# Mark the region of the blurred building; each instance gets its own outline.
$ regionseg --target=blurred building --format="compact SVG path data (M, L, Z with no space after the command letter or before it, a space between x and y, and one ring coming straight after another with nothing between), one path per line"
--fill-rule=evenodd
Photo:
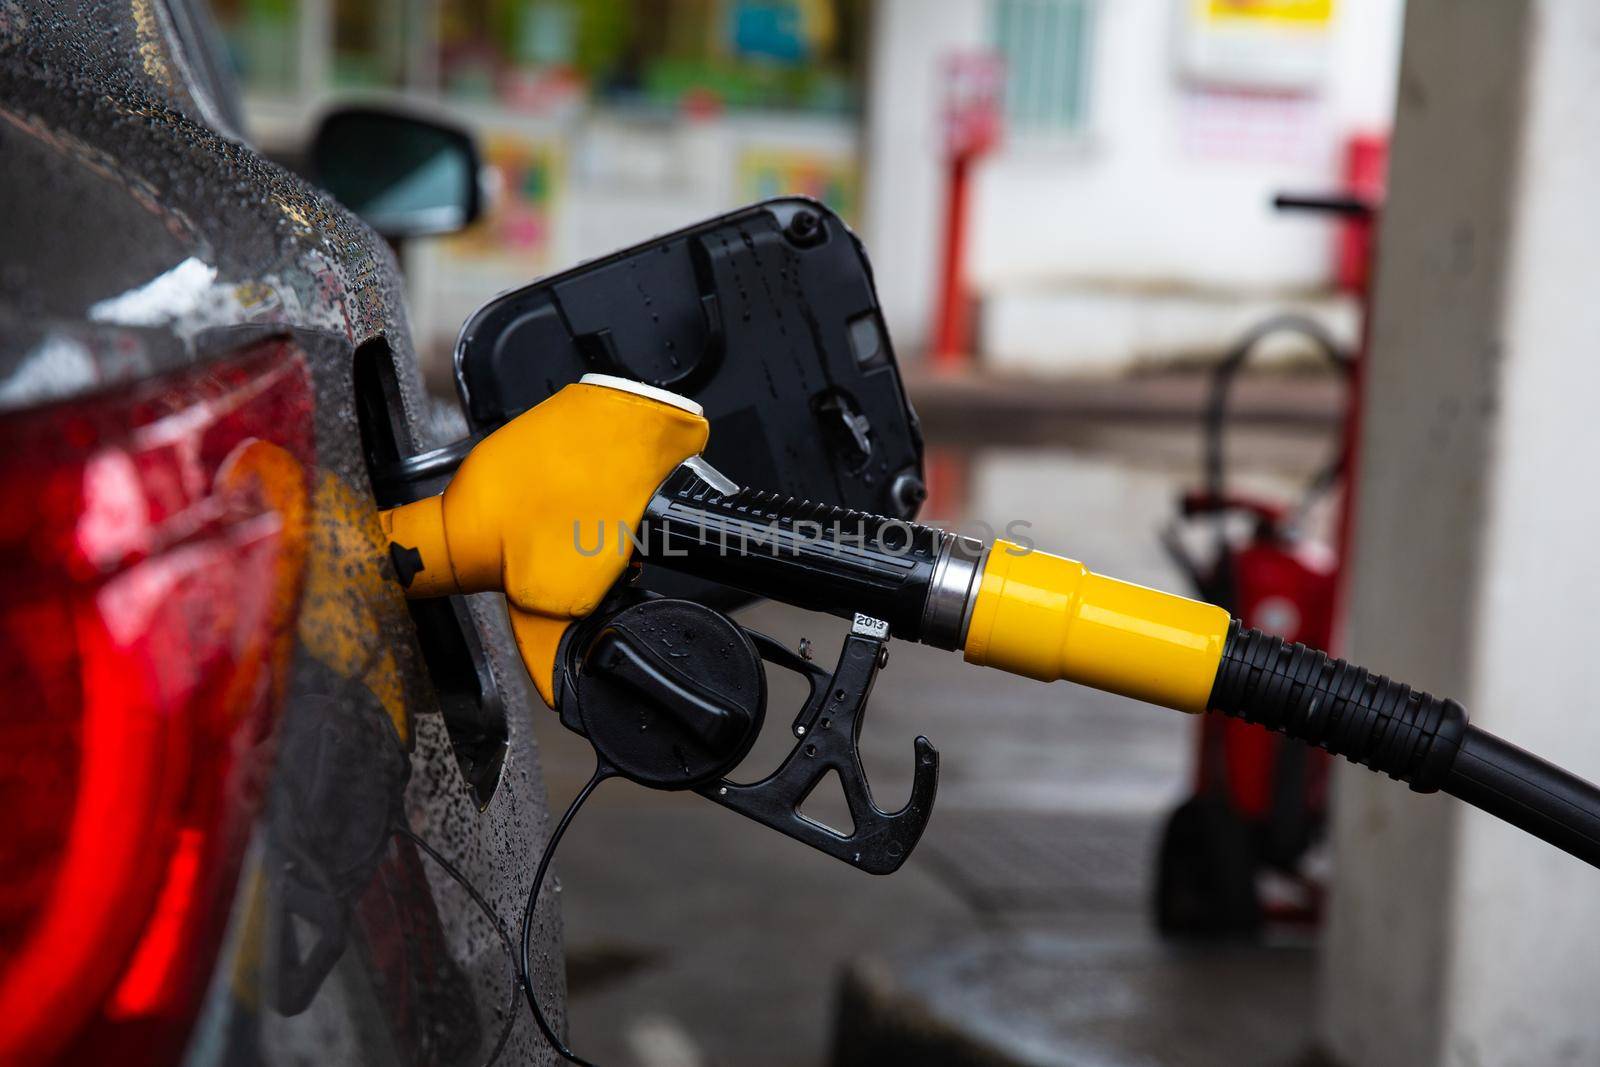
M879 0L873 24L866 227L882 288L902 347L932 321L943 177L940 161L940 80L946 56L982 47L994 50L1005 67L1004 137L977 175L972 208L972 278L982 305L976 332L979 351L993 364L1043 371L1108 366L1215 351L1268 311L1290 305L1314 308L1352 337L1356 320L1347 300L1332 294L1334 225L1325 220L1274 214L1270 201L1278 191L1337 191L1343 182L1347 147L1355 138L1386 133L1392 115L1402 14L1399 0Z
M1266 310L1308 306L1352 337L1356 316L1331 286L1333 226L1324 220L1274 217L1269 200L1280 189L1336 190L1351 138L1388 129L1403 0L403 0L215 0L219 21L242 76L255 138L271 152L301 144L316 114L334 99L396 92L463 117L479 128L496 185L489 217L471 233L407 248L415 329L424 352L448 351L459 323L491 293L757 197L796 192L821 197L860 229L872 253L893 333L907 358L923 348L937 307L939 268L948 203L944 121L951 64L974 56L1000 65L1003 139L975 172L969 270L980 308L972 344L992 364L1033 372L1078 371L1214 351Z
M254 137L270 152L289 153L306 139L317 114L335 100L402 93L417 106L448 112L477 128L494 186L484 222L458 237L413 243L405 253L418 347L437 363L467 315L492 294L576 262L756 198L794 191L824 199L848 218L859 219L858 128L865 6L857 0L466 0L462 2L350 0L218 0L215 10L243 81Z

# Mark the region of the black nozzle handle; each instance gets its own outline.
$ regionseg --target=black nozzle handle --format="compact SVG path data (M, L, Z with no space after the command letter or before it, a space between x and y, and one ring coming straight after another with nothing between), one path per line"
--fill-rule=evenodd
M687 466L680 468L657 490L645 513L639 544L645 562L815 611L848 618L859 612L886 622L895 637L923 641L928 594L948 533L914 523L750 489L723 492Z

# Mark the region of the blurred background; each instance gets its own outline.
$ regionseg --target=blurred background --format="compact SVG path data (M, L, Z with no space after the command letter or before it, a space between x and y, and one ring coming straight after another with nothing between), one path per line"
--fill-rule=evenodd
M1574 725L1594 672L1573 590L1600 592L1583 538L1600 514L1554 476L1588 426L1593 224L1587 178L1600 157L1593 117L1600 23L1582 0L346 0L214 0L259 146L291 163L332 103L394 99L470 126L487 161L487 212L465 233L404 243L414 333L431 389L452 394L450 354L461 322L494 293L761 197L804 193L831 206L865 239L896 350L929 441L927 520L1032 523L1031 537L1121 577L1226 601L1249 621L1492 708L1474 719L1595 775L1600 734ZM967 673L951 656L901 646L878 687L864 745L885 808L908 789L912 736L926 732L944 752L940 805L919 852L894 879L869 879L693 798L603 788L560 853L574 1047L605 1064L1458 1064L1600 1062L1600 1026L1575 991L1600 972L1600 933L1578 864L1456 806L1350 775L1106 695ZM587 747L546 716L540 724L551 802L559 808L588 775ZM746 621L831 659L837 624L763 605ZM1516 654L1543 664L1537 708L1522 701ZM1517 619L1569 621L1545 647ZM757 748L752 766L776 762L782 738Z
M823 199L866 239L901 359L914 363L931 341L940 306L942 256L955 156L977 155L968 192L967 288L982 305L967 343L993 368L1059 375L1200 356L1221 348L1264 311L1303 306L1353 340L1356 312L1334 287L1335 228L1314 219L1275 217L1270 198L1281 189L1337 190L1350 175L1368 181L1382 170L1361 156L1363 143L1389 129L1402 15L1400 0L1258 2L1138 0L418 0L219 0L215 9L242 81L254 138L268 152L293 153L330 101L397 93L466 121L477 131L494 179L489 215L473 232L407 248L416 339L441 373L460 322L492 292L758 198L795 192ZM994 139L986 140L971 113L992 113Z

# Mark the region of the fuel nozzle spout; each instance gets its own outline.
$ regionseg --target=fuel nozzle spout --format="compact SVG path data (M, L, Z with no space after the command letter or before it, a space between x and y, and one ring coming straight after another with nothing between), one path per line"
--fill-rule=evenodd
M999 540L992 544L923 525L737 487L697 460L679 467L654 494L645 512L642 553L649 562L813 610L848 617L860 613L885 621L894 636L964 653L968 661L1047 681L1063 678L1186 711L1203 712L1228 634L1229 615L1221 608L1095 574L1078 562Z

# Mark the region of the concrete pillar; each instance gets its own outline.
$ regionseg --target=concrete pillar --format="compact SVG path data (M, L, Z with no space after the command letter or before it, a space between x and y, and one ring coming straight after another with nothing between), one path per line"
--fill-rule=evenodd
M1592 607L1600 593L1600 501L1589 473L1600 454L1600 298L1600 206L1594 178L1600 167L1600 5L1590 0L1411 0L1407 13L1388 209L1384 222L1359 492L1350 645L1355 660L1465 702L1476 723L1593 779L1600 778L1599 619ZM1344 766L1337 777L1334 828L1337 869L1322 972L1320 1029L1324 1046L1341 1063L1366 1066L1600 1064L1600 1018L1592 994L1600 980L1600 873L1447 797L1419 797L1362 770Z

